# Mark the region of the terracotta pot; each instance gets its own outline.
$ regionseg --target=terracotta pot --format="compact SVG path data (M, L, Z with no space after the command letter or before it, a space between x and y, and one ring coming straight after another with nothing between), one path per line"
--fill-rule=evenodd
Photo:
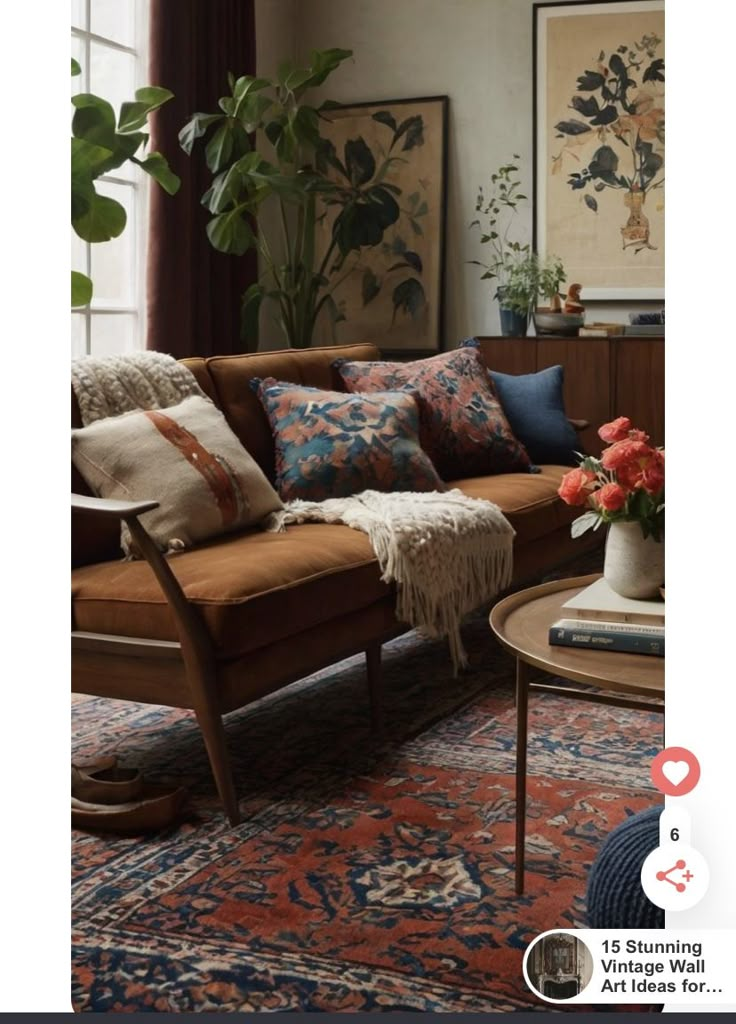
M606 544L604 568L604 577L611 588L622 597L645 600L657 597L664 581L665 567L664 541L659 542L649 535L645 540L639 522L616 522L610 524Z

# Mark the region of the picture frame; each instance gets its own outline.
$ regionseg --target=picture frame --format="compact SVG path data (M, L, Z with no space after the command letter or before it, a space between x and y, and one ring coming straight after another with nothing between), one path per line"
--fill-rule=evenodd
M400 209L399 219L387 228L379 245L362 247L354 262L354 270L347 275L335 297L340 320L333 327L333 341L342 345L357 342L374 342L388 358L422 358L444 350L444 301L447 188L447 126L449 101L447 95L342 104L323 112L320 133L334 144L338 157L343 159L347 142L361 140L366 143L381 183L389 185ZM331 233L331 218L326 217L318 229L316 241L317 254L326 251Z
M567 0L563 2L533 4L534 249L542 255L557 255L565 266L568 283L580 282L584 300L660 300L664 299L664 0Z

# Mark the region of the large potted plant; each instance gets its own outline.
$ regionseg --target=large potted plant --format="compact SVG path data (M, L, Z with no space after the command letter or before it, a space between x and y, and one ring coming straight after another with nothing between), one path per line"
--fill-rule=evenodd
M649 445L648 435L632 426L628 418L621 417L599 428L599 437L609 444L599 458L591 456L581 457L580 466L564 475L558 492L566 504L588 508L572 525L573 538L605 524L609 527L604 568L604 576L610 587L624 597L639 599L655 597L664 581L664 450Z
M102 175L109 174L129 160L155 180L170 194L175 194L180 186L180 180L171 170L164 156L156 151L144 156L137 155L146 145L149 136L144 130L149 114L174 97L170 91L159 87L147 86L137 90L133 101L123 103L117 117L110 103L96 95L87 92L73 95L71 101L75 109L72 121L71 156L71 223L76 234L86 242L99 243L111 240L121 235L126 225L126 210L115 199L97 193L95 183ZM71 274L71 306L77 308L89 304L93 295L93 283L85 273L73 270ZM81 72L80 65L72 58L71 75L78 76Z
M343 317L334 291L355 268L347 258L365 247L380 245L388 228L399 220L401 188L384 180L398 153L373 153L362 137L348 140L340 154L320 132L321 123L338 104L327 101L316 107L305 102L306 91L323 83L353 51L332 49L312 52L309 66L301 69L285 63L274 78L246 76L229 78L230 93L219 100L219 113L195 113L180 134L180 144L189 155L206 137L205 158L214 179L201 200L211 215L206 232L215 249L239 256L254 248L260 256L260 279L246 290L242 303L242 335L249 347L257 345L260 304L268 299L276 309L276 318L289 347L309 347L319 318L326 316L333 328ZM386 125L395 142L400 138L404 152L412 141L408 134L413 125ZM318 252L317 225L323 221L329 225L329 241L323 252Z

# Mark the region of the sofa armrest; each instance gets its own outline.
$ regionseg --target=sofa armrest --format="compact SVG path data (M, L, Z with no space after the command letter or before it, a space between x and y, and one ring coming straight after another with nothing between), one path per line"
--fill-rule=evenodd
M81 495L72 493L72 509L79 511L85 511L109 518L117 518L125 520L136 517L159 506L158 501L136 502L129 502L112 499Z
M152 570L165 596L176 624L185 661L196 669L194 678L189 681L200 700L203 681L212 677L213 653L208 633L196 607L190 603L168 561L137 517L159 506L158 501L131 502L72 494L72 508L82 512L124 520L139 551Z
M580 433L589 427L590 425L589 421L582 419L573 419L568 417L568 420L573 427L577 433Z

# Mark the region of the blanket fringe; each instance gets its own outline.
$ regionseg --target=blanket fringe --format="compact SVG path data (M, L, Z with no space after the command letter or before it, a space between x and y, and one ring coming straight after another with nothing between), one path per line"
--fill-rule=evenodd
M455 674L468 663L460 632L461 619L468 613L489 601L511 583L513 569L512 550L514 531L499 508L491 502L468 497L458 490L445 492L384 494L370 490L351 498L314 502L294 501L268 518L265 529L282 533L290 523L310 522L341 523L367 533L379 564L383 581L396 584L397 595L396 614L399 620L410 624L429 637L447 637Z

